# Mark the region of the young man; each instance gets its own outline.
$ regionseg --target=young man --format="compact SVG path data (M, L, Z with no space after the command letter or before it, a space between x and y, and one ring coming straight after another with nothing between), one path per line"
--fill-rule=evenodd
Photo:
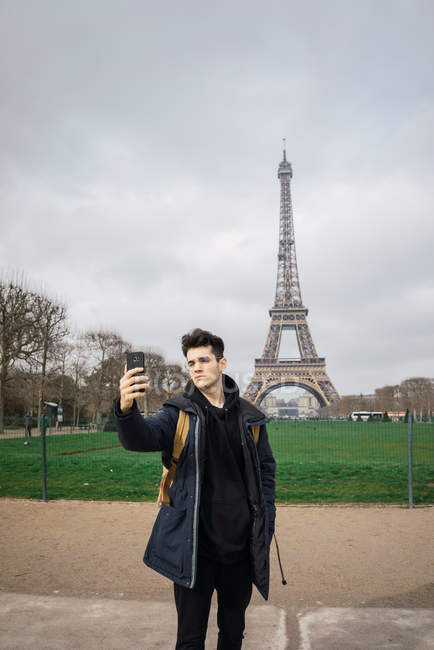
M212 593L216 588L218 601L218 650L233 650L241 648L245 623L245 611L250 601L253 582L266 600L269 592L269 548L274 529L275 509L275 463L268 440L264 414L249 402L239 397L238 387L232 379L223 373L227 364L224 354L224 344L221 338L201 329L196 329L182 337L182 349L187 362L191 379L182 395L168 400L157 414L144 420L134 400L140 396L139 390L148 388L147 377L134 378L143 368L126 371L120 382L120 397L115 407L115 418L121 443L126 449L134 451L162 451L163 463L169 468L180 409L189 414L189 430L170 491L170 505L162 504L144 555L144 563L174 581L174 593L178 616L177 650L204 649ZM252 431L255 426L260 430L256 444Z

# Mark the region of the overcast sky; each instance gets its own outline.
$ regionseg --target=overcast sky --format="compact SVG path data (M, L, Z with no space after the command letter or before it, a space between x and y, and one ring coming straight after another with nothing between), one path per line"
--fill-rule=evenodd
M263 349L274 299L277 265L279 205L278 165L282 157L282 138L287 137L287 155L293 166L292 195L301 290L316 348L326 358L328 374L341 394L367 392L410 376L434 376L434 251L433 122L434 3L430 0L318 1L134 1L0 0L1 116L0 174L1 214L0 268L23 270L31 282L68 303L72 326L78 330L98 327L115 329L135 345L158 348L168 360L182 362L179 337L194 326L212 329L225 339L230 372L243 383Z

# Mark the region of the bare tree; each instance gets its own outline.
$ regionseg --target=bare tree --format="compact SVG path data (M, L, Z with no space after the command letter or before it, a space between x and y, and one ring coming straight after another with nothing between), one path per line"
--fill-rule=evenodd
M37 410L40 380L39 373L27 364L22 364L22 367L16 365L10 369L6 386L5 395L5 412L10 412L21 416L30 411L31 414L35 414Z
M408 409L421 419L425 415L431 415L431 409L434 402L434 383L432 379L423 377L413 377L405 380L399 385L400 403L402 409Z
M394 412L399 406L398 402L399 396L399 387L396 385L388 385L383 387L375 389L374 406L374 410L385 412Z
M35 310L38 299L38 295L26 287L22 275L11 279L0 278L0 432L4 431L4 411L6 386L9 378L10 371L15 364L27 361L41 350L41 339L37 330L35 319Z
M49 359L54 357L56 346L62 342L68 333L67 321L67 311L65 305L46 296L37 294L34 309L35 325L41 345L41 350L36 360L40 368L40 383L38 407L38 424L42 413L47 372L47 367Z
M92 370L87 379L87 386L92 402L94 420L99 421L103 410L109 409L118 392L119 379L122 374L125 360L124 351L131 346L117 332L104 330L87 331L82 337L83 343L86 347L86 352L91 360L90 363Z
M332 402L328 405L320 408L319 412L320 418L338 417L342 415L342 407L343 409L342 399L340 399Z
M72 418L74 425L78 426L79 424L82 402L82 392L85 386L85 381L89 371L89 359L86 353L86 347L82 336L74 339L71 345L71 353L68 359L68 363L71 374L73 378L74 386L73 409Z
M372 409L371 398L361 394L359 395L344 395L339 399L327 406L320 409L320 417L347 417L354 411L371 411Z
M164 366L163 375L163 387L165 390L168 398L172 397L174 394L179 393L184 386L188 378L186 373L179 364L168 364Z
M68 359L72 356L73 346L70 341L63 339L58 342L52 351L51 360L51 364L53 372L59 380L57 383L56 398L58 404L63 404L65 388L65 379L67 372Z

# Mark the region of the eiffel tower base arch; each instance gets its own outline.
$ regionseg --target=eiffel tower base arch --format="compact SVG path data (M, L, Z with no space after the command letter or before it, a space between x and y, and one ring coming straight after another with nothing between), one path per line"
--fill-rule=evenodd
M321 408L340 398L325 370L325 364L318 358L314 360L304 360L285 363L273 360L270 364L261 359L255 360L255 372L244 393L244 397L259 406L265 397L271 392L284 386L297 386L306 390L316 398Z

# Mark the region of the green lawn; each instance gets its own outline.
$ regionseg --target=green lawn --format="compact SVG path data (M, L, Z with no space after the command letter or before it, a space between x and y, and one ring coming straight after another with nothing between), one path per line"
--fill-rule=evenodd
M277 461L276 484L277 501L282 502L368 502L403 503L408 500L408 425L404 423L380 423L316 421L287 421L278 423L272 423L268 426L270 441ZM413 444L414 503L434 503L434 425L415 423L414 427Z
M270 441L277 463L276 481L277 501L282 502L366 502L405 503L408 499L407 424L401 423L303 422L287 421L268 425ZM121 448L116 433L99 433L69 434L47 437L48 498L127 500L132 501L156 499L161 472L161 458L159 453L143 454L128 452ZM39 438L32 438L29 446L23 446L24 439L0 439L0 496L41 498L41 442ZM434 424L418 424L414 424L414 501L419 504L434 503Z

